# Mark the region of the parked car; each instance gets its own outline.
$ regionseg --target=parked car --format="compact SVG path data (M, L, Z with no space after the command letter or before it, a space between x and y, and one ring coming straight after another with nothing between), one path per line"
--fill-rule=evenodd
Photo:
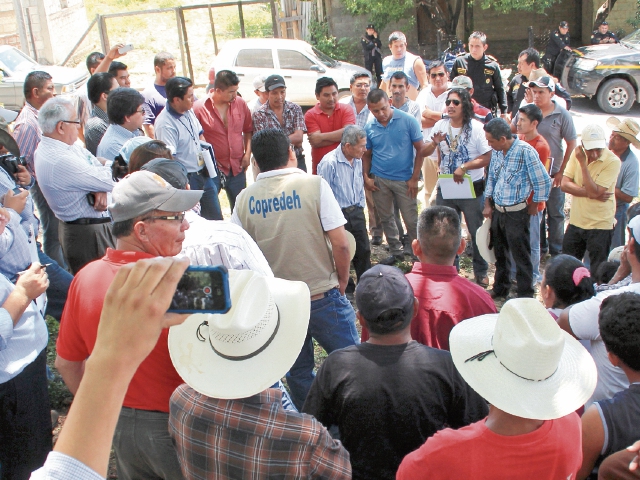
M345 62L335 61L306 42L299 40L268 38L246 38L231 40L225 43L214 60L212 68L217 72L226 69L234 71L240 78L239 92L248 101L254 98L253 79L260 74L279 74L283 76L287 85L287 99L302 106L314 106L317 102L315 95L315 85L318 78L325 76L333 78L338 85L340 98L349 95L349 82L352 75L357 72L368 72L364 68Z
M1 76L0 83L0 101L6 109L17 111L21 109L24 103L23 86L26 75L30 72L36 70L45 71L52 76L58 95L66 95L75 97L76 92L85 84L89 77L89 73L78 68L73 68L57 66L47 66L39 64L34 60L13 46L0 46L0 72Z
M585 46L573 50L573 54L559 57L556 63L555 72L571 95L585 95L589 97L595 97L600 108L607 113L616 114L623 114L629 110L638 97L638 90L640 83L640 29L621 39L620 44L596 45Z

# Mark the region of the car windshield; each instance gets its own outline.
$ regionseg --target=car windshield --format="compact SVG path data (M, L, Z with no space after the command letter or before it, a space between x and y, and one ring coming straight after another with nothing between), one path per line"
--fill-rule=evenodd
M338 64L337 62L325 54L313 47L311 47L313 52L323 64L330 68L335 68Z
M30 58L18 50L13 48L10 48L0 52L0 61L6 68L10 70L10 73L14 73L22 71L29 71L33 70L36 63Z
M640 48L640 29L637 30L624 38L623 38L620 43L636 48Z

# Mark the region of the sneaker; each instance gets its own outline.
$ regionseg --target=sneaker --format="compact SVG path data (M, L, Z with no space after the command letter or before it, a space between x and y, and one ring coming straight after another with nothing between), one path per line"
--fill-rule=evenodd
M404 255L392 255L381 260L377 263L384 265L393 265L397 262L405 260L404 259Z
M382 238L383 237L375 235L377 236L373 236L371 240L371 245L376 246L380 246L382 243Z

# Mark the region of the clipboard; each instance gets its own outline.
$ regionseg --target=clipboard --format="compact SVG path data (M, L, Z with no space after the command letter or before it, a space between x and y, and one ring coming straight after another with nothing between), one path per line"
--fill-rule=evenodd
M439 181L438 181L443 199L476 199L475 190L470 175L465 174L463 183L456 183L453 178L453 174L440 174L438 177Z

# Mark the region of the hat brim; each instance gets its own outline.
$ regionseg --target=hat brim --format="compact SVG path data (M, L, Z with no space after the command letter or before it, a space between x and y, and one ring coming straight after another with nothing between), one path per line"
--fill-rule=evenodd
M286 88L286 85L283 83L275 83L277 84L270 85L268 89L266 91L270 92L271 91L277 88L284 87Z
M493 348L492 341L498 314L489 314L465 320L454 327L450 335L450 351L454 364L469 386L492 405L510 414L524 418L542 420L550 420L563 417L579 408L591 397L597 382L597 371L594 361L586 349L574 338L566 332L562 331L565 340L563 352L556 372L546 380L534 381L523 379L512 373L500 363L495 355L490 354L481 361L476 360L465 362L469 358Z
M18 116L18 112L17 112L3 108L0 108L0 116L4 119L6 123L10 123L14 121L17 117Z
M539 83L536 81L530 81L526 83L525 87L528 88L535 86L541 88L545 88L551 91L554 91L554 88L552 86L543 84L544 83Z
M619 129L619 125L624 122L615 117L611 117L606 121L606 125L610 128L616 133L624 138L632 144L637 148L640 148L640 140L634 136L630 133L621 131Z
M203 190L176 190L176 192L166 201L154 208L154 210L161 210L169 212L183 212L192 209L200 200L204 192Z
M603 149L607 147L605 139L601 139L597 140L582 140L582 144L585 150L599 149Z
M495 263L496 261L494 250L489 248L490 235L491 219L485 219L482 225L477 229L475 237L475 241L479 252L483 259L489 263Z
M286 374L299 355L306 337L310 315L310 294L307 284L274 278L267 278L269 287L279 313L280 325L277 333L270 344L259 354L247 360L239 361L224 359L214 352L208 340L199 342L196 335L199 325L210 316L206 314L197 314L189 316L183 324L171 327L169 331L168 342L170 356L176 370L183 380L196 391L210 397L224 399L234 399L250 397L272 386ZM230 281L233 281L234 271L230 271Z

